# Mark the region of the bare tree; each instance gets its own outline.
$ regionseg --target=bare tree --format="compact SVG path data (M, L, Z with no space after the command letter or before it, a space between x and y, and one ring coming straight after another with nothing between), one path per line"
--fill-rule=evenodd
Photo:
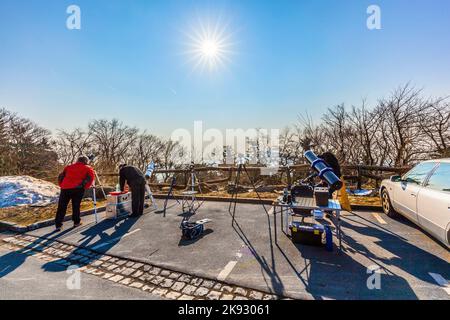
M131 153L129 162L134 164L140 168L144 170L151 161L157 162L164 147L164 145L160 138L150 134L144 132L138 135L136 144Z
M133 127L129 127L125 125L117 119L107 120L101 119L103 120L94 120L89 123L88 126L91 138L91 145L92 151L97 155L97 167L106 170L114 170L120 162L127 162L130 153L134 147L138 137L138 129Z
M353 106L351 114L349 116L349 120L354 129L352 130L355 135L355 139L358 145L354 148L355 152L353 163L359 163L361 162L368 165L374 165L376 161L375 142L378 137L377 133L382 125L382 121L383 113L377 110L369 111L367 108L365 99L363 100L360 108Z
M419 124L420 128L428 139L429 147L430 148L429 152L434 157L450 157L450 104L439 98L433 101L430 101L428 107L420 115Z
M55 170L57 158L56 153L52 149L51 135L49 131L39 126L35 123L27 119L20 117L3 109L0 112L0 139L2 152L0 156L0 162L2 174L22 175L27 174L39 177L46 177L51 171Z
M58 155L58 159L62 164L67 165L75 161L79 155L88 153L90 148L91 142L91 138L90 133L79 128L72 131L68 131L60 130L57 135L56 140L56 146L55 148Z
M353 162L357 156L355 152L354 144L357 142L356 133L350 123L348 114L345 109L345 105L341 104L333 108L329 108L322 118L323 122L322 129L324 133L326 148L330 151L334 151L339 160L343 163Z
M404 166L421 159L426 151L423 147L423 133L420 129L420 116L427 108L427 102L421 96L421 91L413 87L408 83L404 86L399 88L392 93L390 97L380 100L379 106L385 116L384 120L387 122L386 133L387 142L392 146L393 155L392 161L395 166Z

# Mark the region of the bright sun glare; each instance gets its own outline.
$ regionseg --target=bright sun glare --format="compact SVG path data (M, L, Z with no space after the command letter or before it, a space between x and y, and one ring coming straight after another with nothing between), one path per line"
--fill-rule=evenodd
M194 69L214 71L221 67L225 67L227 63L231 62L230 57L233 53L231 50L232 44L230 41L231 35L227 30L227 25L221 25L220 21L218 21L214 24L212 24L208 21L207 23L199 22L197 26L192 28L192 32L186 34L190 40L188 44L189 49L188 49L187 54L189 54L189 60L194 63Z
M214 42L216 41L207 40L202 43L202 54L206 57L212 58L215 57L218 53L218 43Z

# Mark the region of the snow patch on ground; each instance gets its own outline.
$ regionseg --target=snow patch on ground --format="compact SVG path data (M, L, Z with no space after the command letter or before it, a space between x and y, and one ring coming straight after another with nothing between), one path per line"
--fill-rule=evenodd
M0 208L12 207L22 205L31 205L29 204L40 205L57 201L60 191L59 187L52 183L28 176L5 176L0 178Z

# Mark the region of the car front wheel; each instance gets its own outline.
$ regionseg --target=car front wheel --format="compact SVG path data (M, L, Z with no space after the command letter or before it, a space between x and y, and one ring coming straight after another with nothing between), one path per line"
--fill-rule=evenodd
M390 198L388 193L386 189L383 189L381 197L383 210L386 215L392 218L394 218L398 216L397 212L396 212L392 206Z

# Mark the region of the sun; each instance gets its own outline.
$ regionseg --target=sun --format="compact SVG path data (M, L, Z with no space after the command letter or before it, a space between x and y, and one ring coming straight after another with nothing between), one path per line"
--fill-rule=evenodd
M219 49L219 45L216 41L212 40L205 40L202 44L201 48L203 56L206 58L215 58L218 54L219 52L218 47Z
M221 23L219 18L214 24L211 20L203 21L199 21L196 26L191 27L190 32L184 32L188 38L189 42L187 43L188 49L186 52L189 56L189 60L193 63L195 71L198 69L211 71L215 71L224 67L231 62L231 57L234 53L232 49L233 45L231 41L231 32L228 31L228 25Z

